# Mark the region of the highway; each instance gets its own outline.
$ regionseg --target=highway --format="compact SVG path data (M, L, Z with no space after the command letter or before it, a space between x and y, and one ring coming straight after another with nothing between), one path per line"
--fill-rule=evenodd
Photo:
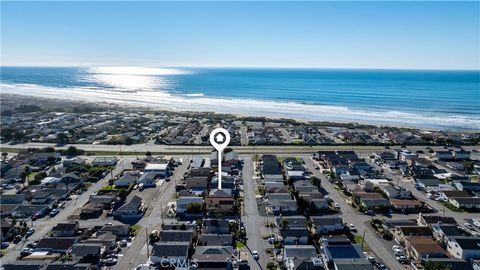
M123 145L85 144L69 144L61 146L51 143L24 143L20 144L0 144L0 149L6 149L7 151L18 150L33 148L54 147L58 149L66 149L71 146L75 146L76 148L91 152L96 152L108 154L141 155L148 151L157 154L208 154L214 149L210 146L204 145L157 145L145 144ZM386 149L382 146L363 146L341 145L296 146L289 145L267 146L259 146L249 145L247 146L230 146L235 150L241 154L310 154L318 151L353 150L359 153L372 153L376 151L383 151ZM425 146L410 146L407 148L413 151L421 150L425 151ZM471 150L480 147L476 146L465 146L464 150ZM390 146L391 149L400 148L400 146ZM442 147L431 147L435 149L442 149Z

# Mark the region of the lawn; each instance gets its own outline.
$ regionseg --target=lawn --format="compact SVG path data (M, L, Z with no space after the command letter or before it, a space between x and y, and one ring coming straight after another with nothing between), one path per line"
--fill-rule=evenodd
M136 236L139 232L141 228L141 226L137 224L135 224L130 227L132 234Z
M29 182L33 180L34 180L35 176L39 173L37 172L31 172L31 173L27 175L26 180Z
M245 247L245 244L242 242L237 240L236 243L236 245L237 249L241 249Z
M361 248L363 239L361 236L357 235L354 236L354 240ZM363 244L363 251L367 252L371 250L370 249L367 243L365 241Z

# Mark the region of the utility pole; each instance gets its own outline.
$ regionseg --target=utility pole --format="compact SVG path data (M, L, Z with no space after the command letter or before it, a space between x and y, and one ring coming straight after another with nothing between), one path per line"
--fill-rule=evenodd
M147 264L149 261L149 254L150 256L149 247L149 238L148 233L148 229L146 226L145 230L146 234L146 240L147 256Z
M362 240L361 249L363 250L365 239L366 228L363 233Z

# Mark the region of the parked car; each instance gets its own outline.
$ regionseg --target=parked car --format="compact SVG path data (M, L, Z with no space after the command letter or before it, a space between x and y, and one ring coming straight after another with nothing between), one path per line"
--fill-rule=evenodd
M33 228L29 228L26 233L27 238L28 237L34 234L35 233L35 229Z
M59 213L59 209L57 208L55 208L51 210L49 214L51 216L49 217L54 217L55 216Z
M399 262L403 264L404 264L408 263L408 258L406 256L402 255L396 257Z
M474 227L469 223L464 223L464 226L469 229L472 230L474 230Z
M31 248L25 247L27 248L23 248L20 252L20 256L22 257L30 255L32 252L33 254L33 249Z
M255 250L253 250L252 253L253 258L256 260L260 259L259 258L258 252Z
M16 235L14 238L13 243L15 243L15 244L20 242L22 240L22 236L20 235Z
M5 242L7 241L3 242L0 244L1 249L5 249L9 247L10 243L11 242Z
M405 253L403 249L394 249L393 252L394 250L394 255L396 256L400 256L405 255Z
M105 265L108 266L112 266L116 264L117 263L117 259L113 258L109 258L105 260Z
M354 224L349 224L348 226L350 230L350 231L355 232L357 232L357 229Z
M402 249L402 247L398 245L393 245L392 248L392 250L398 249Z

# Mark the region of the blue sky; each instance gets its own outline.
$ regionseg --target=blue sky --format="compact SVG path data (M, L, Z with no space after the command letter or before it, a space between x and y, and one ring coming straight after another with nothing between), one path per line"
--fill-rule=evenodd
M72 66L120 65L173 66L281 67L372 68L480 69L480 2L280 2L57 2L7 2L1 1L1 65Z

